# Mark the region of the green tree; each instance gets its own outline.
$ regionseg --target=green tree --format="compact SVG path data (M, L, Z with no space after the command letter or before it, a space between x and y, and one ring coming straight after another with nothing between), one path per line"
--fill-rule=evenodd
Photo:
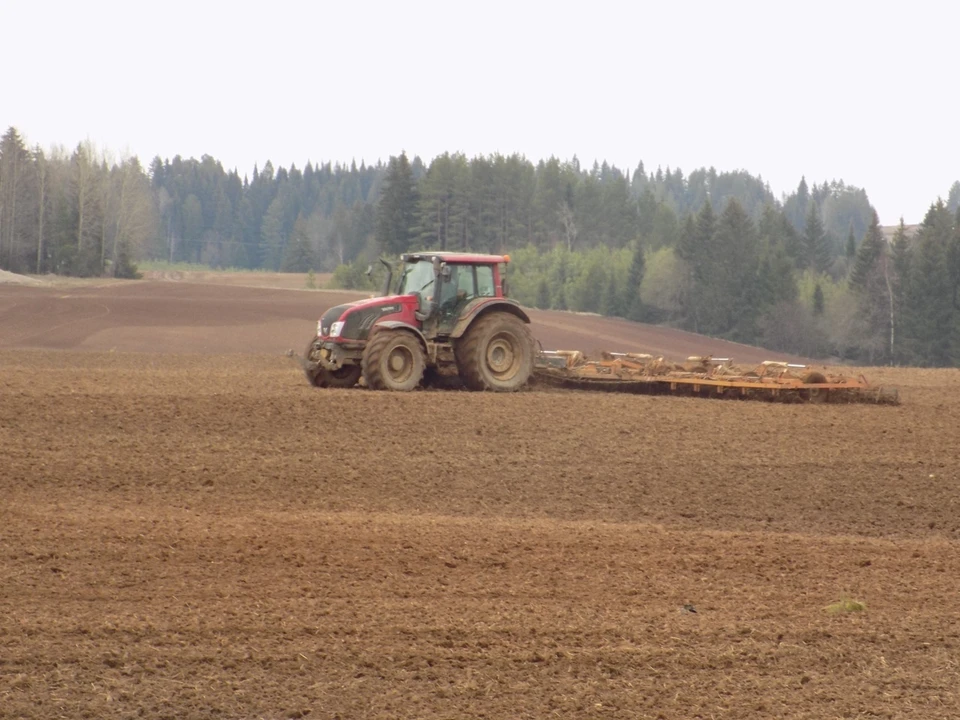
M960 181L955 181L951 187L948 194L947 207L948 211L955 213L960 212Z
M758 276L759 242L755 226L750 217L736 200L730 200L717 222L710 253L712 260L706 285L708 290L702 310L705 323L709 332L740 341L746 341L754 338L756 333L755 322L760 310Z
M788 220L797 232L803 232L805 225L810 203L810 195L809 188L804 177L802 177L797 189L794 193L788 196L784 204L784 211Z
M419 187L419 226L421 230L420 240L424 247L446 250L463 248L464 232L468 226L470 181L469 165L464 155L445 153L432 161Z
M549 284L546 278L542 277L538 283L537 292L536 307L543 309L549 309L551 306L551 296Z
M309 238L305 219L300 215L297 219L291 236L284 251L280 269L283 272L305 272L312 271L317 265L316 255Z
M845 254L848 260L853 260L857 252L857 246L852 223L849 228L848 234L845 247Z
M139 276L135 261L141 254L155 231L157 219L149 182L137 158L132 156L113 167L107 179L109 201L106 205L104 221L104 238L110 241L102 250L102 256L108 256L103 270L117 277L135 278Z
M549 254L547 272L548 281L552 290L551 295L551 304L553 309L562 310L569 309L568 299L569 285L573 275L571 254L562 244L558 244Z
M906 360L912 364L940 366L953 366L959 359L957 310L953 302L953 284L949 261L951 241L954 234L954 218L941 200L930 207L921 225L910 252L908 272L904 289L900 347Z
M797 299L798 291L794 263L781 243L771 242L762 235L760 239L761 251L761 257L757 272L757 304L758 310L765 312L770 308L782 303L792 303Z
M709 262L710 248L716 226L716 219L711 202L707 200L697 215L692 228L687 227L685 232L681 234L677 249L677 253L680 258L691 264L699 280L705 273Z
M574 254L575 271L568 286L569 292L568 300L570 309L583 312L592 312L599 313L603 311L603 300L609 281L609 255L601 248L596 248L582 254Z
M69 274L89 276L98 274L102 269L100 262L102 237L103 209L100 188L104 178L92 144L87 142L78 145L71 158L70 189L69 201L71 217L73 221L72 236L75 244L65 256L62 270Z
M853 288L861 293L866 290L869 279L884 251L885 244L877 213L873 211L871 222L857 252L853 268L850 277L850 283Z
M33 244L30 238L33 228L33 217L36 211L36 193L33 186L34 167L31 156L18 132L14 127L10 127L0 139L0 267L23 271L28 269Z
M813 298L813 314L816 316L821 316L824 314L825 306L825 302L823 290L821 284L818 282L815 287Z
M638 241L632 251L632 257L624 293L623 310L627 318L636 321L644 320L643 306L640 292L645 273L645 260L644 249Z
M376 218L376 236L377 242L383 252L392 255L398 255L411 249L412 240L420 234L418 227L418 209L419 195L410 164L404 152L398 157L391 157L387 169L379 201Z
M703 318L710 313L710 304L715 301L716 288L711 285L716 279L714 272L715 264L725 260L714 245L717 222L711 203L707 201L694 220L688 217L676 249L678 257L686 263L690 274L690 290L687 300L686 318L688 326L695 332L709 332L704 329Z
M841 180L823 184L819 189L818 199L826 235L840 239L852 227L856 236L862 237L874 211L864 190L847 184Z
M805 266L816 272L821 273L826 271L830 264L830 251L819 209L815 202L811 202L807 213L803 236L805 260Z
M601 307L602 314L609 317L626 317L627 313L627 308L625 302L625 295L623 286L624 282L620 280L618 269L615 263L611 262L609 270L609 274L604 291Z
M803 249L800 236L788 219L784 212L771 203L767 203L762 209L758 226L759 235L763 243L770 247L781 247L797 266L802 266Z

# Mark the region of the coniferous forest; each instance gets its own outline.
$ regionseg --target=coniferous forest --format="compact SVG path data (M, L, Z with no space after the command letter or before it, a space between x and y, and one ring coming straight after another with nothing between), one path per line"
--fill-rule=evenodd
M794 353L868 364L960 365L960 181L948 189L946 199L934 198L921 224L885 231L864 190L838 181L799 181L795 191L777 198L761 178L737 171L625 168L602 164L582 167L577 159L531 161L519 155L468 158L461 154L443 154L426 163L402 153L376 165L312 164L276 168L269 162L244 177L213 159L154 158L146 167L136 158L114 158L84 142L72 150L28 148L17 130L10 127L0 139L0 268L18 273L138 277L137 263L148 260L226 268L332 272L336 287L371 288L363 271L378 255L389 258L417 248L509 253L512 295L528 306L598 313L661 324Z

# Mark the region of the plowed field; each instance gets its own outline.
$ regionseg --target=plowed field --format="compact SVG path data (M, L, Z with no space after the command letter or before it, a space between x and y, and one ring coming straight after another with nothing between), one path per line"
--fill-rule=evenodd
M278 353L295 346L299 352L306 345L321 313L329 307L369 296L361 293L344 291L311 291L291 289L289 276L264 273L202 275L195 273L166 282L112 282L90 285L66 281L53 286L23 287L0 284L0 348L44 348L172 353ZM661 327L583 314L530 310L536 337L546 349L580 350L589 354L601 349L632 352L647 352L677 359L706 354L733 358L743 364L758 363L775 355L766 350ZM802 360L793 356L776 354L777 359Z
M331 718L757 718L960 718L960 372L871 369L870 379L901 387L901 407L804 405L537 391L502 396L445 390L400 394L312 389L281 350L306 344L320 293L141 282L93 289L1 288L0 297L0 717ZM552 328L559 346L593 348L579 329ZM826 607L843 598L866 603L860 612L830 612ZM633 325L627 342L642 346L642 331Z

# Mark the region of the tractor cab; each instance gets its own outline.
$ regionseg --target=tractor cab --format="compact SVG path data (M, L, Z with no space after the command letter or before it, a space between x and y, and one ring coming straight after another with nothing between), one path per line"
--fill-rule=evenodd
M499 298L504 297L501 267L510 260L508 256L462 254L458 253L422 253L402 255L403 267L396 291L397 296L415 294L418 298L417 319L422 323L424 331L432 335L448 335L453 331L467 306L477 300Z

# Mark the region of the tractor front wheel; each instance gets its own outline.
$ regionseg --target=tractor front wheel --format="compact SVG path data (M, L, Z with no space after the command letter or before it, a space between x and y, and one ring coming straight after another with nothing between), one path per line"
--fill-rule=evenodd
M459 373L464 384L468 389L507 392L518 390L527 383L532 373L534 361L534 341L528 325L513 314L495 312L476 319L456 347L456 355Z
M426 365L426 358L419 340L412 333L401 330L385 330L378 331L369 342L364 350L362 361L362 373L368 387L375 390L410 391L414 389L421 383Z
M359 381L361 374L361 368L357 365L345 365L336 370L328 370L320 368L313 372L307 371L307 376L310 381L315 387L326 388L351 388Z
M305 368L305 374L308 380L313 386L321 388L351 388L359 381L361 374L361 369L359 365L344 365L336 370L328 370L318 365L313 368ZM311 342L306 351L306 360L310 362L310 356L313 350L313 343Z

